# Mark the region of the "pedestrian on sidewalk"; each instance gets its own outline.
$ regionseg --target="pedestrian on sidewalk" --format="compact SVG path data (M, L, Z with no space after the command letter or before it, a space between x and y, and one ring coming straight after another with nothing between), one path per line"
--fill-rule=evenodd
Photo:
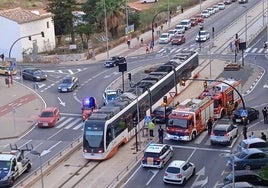
M267 141L267 138L265 134L263 133L265 132L261 132L261 139L264 139L262 140Z
M168 19L166 17L165 22L167 26L168 23Z
M150 43L150 51L153 52L154 44L154 42L152 40Z
M210 137L211 134L213 123L212 117L209 117L208 121L207 122L207 126L208 134Z
M262 111L264 120L264 124L268 123L267 122L267 119L268 111L266 107L264 107Z
M143 45L143 38L141 38L141 45Z
M233 49L233 44L232 40L229 44L230 53L231 52L235 51Z
M161 126L160 124L158 131L159 141L160 144L163 144L163 141L164 131Z
M161 26L161 30L163 30L163 24L161 24L160 28Z
M153 122L151 120L148 124L149 133L150 137L154 137L154 130L155 126Z
M149 52L149 45L147 43L146 48L146 54L150 53Z
M130 39L128 39L127 42L128 48L130 48Z
M140 36L138 34L136 38L137 40L139 43Z
M247 139L247 126L245 124L243 128L243 133L244 139Z

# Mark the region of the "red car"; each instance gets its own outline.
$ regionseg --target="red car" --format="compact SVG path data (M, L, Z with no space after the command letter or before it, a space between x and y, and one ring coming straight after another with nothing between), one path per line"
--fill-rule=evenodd
M177 35L173 36L172 40L171 44L172 42L172 45L179 45L185 43L186 39L184 35L182 34Z
M205 21L204 20L204 16L200 14L197 14L195 17L198 23L201 22Z
M55 126L55 125L60 118L60 116L59 109L56 107L48 107L44 109L39 117L37 122L37 126L40 127L51 127Z
M191 17L193 18L190 18L192 28L193 27L195 26L199 23L196 17Z

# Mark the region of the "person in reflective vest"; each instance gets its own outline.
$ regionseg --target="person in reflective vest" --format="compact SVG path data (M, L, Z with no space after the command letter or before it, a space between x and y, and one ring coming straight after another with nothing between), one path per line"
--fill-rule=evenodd
M153 122L151 120L148 124L148 126L150 137L154 137L154 130L155 126Z

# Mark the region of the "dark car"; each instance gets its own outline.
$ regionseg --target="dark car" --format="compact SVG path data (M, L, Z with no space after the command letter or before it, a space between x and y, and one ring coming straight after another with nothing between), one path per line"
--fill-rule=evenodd
M258 174L253 171L249 170L237 170L236 172L235 170L234 176L232 172L227 175L224 179L223 181L225 185L233 182L233 177L235 177L235 182L247 182L254 185L265 186L267 186L268 185L268 181L261 178Z
M73 91L77 86L78 88L78 79L77 77L67 76L69 77L65 77L59 85L58 87L58 91L61 92L68 92Z
M47 75L40 69L36 68L27 68L23 70L22 73L22 78L25 80L40 81L46 80L47 79Z
M228 164L231 168L235 163L234 167L235 169L240 170L244 169L247 170L255 169L259 169L264 166L268 163L268 154L265 152L259 149L255 148L248 148L250 149L245 149L242 151L237 153L230 157L228 161Z
M184 35L183 34L179 34L177 35L176 35L172 37L172 42L171 40L172 45L179 45L185 43L186 40Z
M230 0L224 0L224 4L227 5L231 4L233 2Z
M156 108L151 115L152 119L157 122L161 123L165 123L165 107L163 106L160 106L156 107ZM168 107L167 105L166 110L166 117L168 117L168 116L172 111L173 110L172 107Z
M257 110L253 108L249 107L245 107L245 108L248 112L248 115L246 119L247 123L249 123L259 118L259 110ZM242 124L242 119L243 119L240 115L242 109L243 111L243 107L240 107L238 108L234 111L233 116L232 118L234 123L237 123Z
M107 67L114 67L119 65L119 63L123 63L127 61L126 60L125 57L119 56L114 56L112 57L104 63L104 66Z

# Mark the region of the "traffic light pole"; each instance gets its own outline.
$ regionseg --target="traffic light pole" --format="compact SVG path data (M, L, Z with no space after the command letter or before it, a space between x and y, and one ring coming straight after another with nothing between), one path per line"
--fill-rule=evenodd
M21 37L14 41L10 48L9 53L9 58L11 58L11 52L13 47L16 43L17 42L22 39L25 38L30 38L31 36L42 35L43 38L44 36L44 32L43 31L40 33L34 34L26 36Z

